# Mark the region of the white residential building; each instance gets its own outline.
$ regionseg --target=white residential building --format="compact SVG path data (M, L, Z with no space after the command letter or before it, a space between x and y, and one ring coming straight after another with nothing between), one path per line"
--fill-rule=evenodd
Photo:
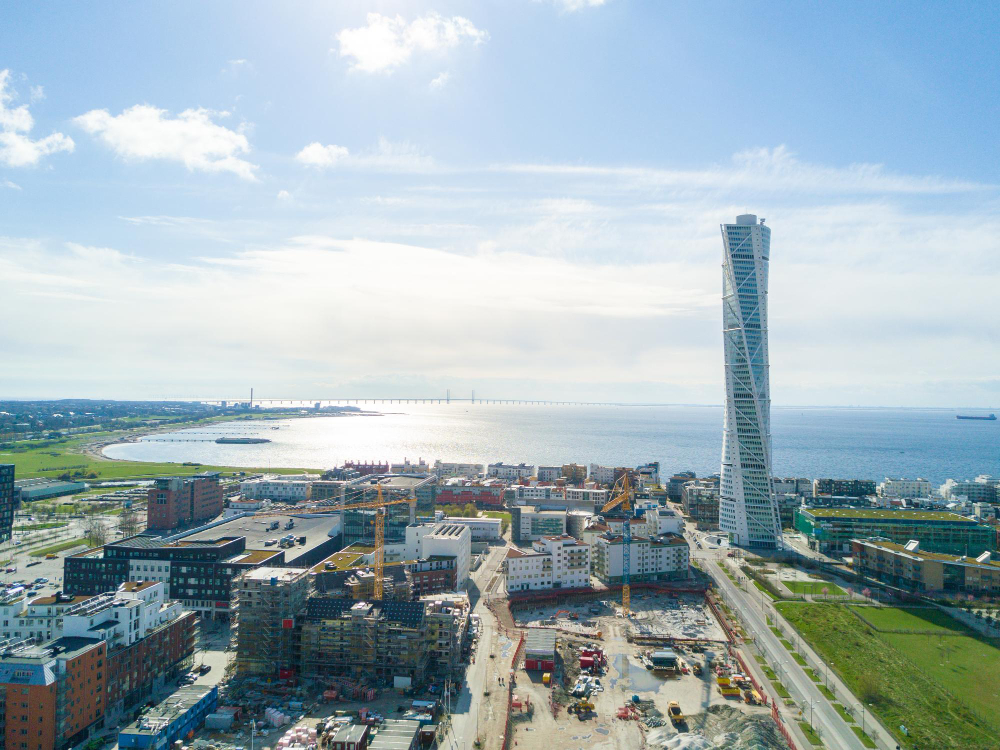
M521 485L519 484L509 488L513 494L515 502L519 504L542 502L565 502L566 496L566 488L549 485L540 485L536 484L528 485Z
M165 582L123 582L116 591L92 596L71 596L60 594L32 599L22 596L9 600L0 601L0 637L16 641L31 638L40 641L67 636L98 638L124 646L130 645L142 639L151 631L177 618L186 611L180 602L167 599Z
M633 518L630 519L630 533L633 538L640 537L647 537L652 535L646 519L643 515L643 517ZM611 518L605 517L604 522L613 534L624 534L624 518Z
M892 478L886 477L882 483L878 485L877 492L879 497L912 499L919 498L930 498L934 491L930 481L920 478L914 479Z
M320 478L317 476L302 475L291 477L268 477L246 480L240 483L241 494L245 500L270 500L276 502L300 502L309 499L311 486L313 481Z
M683 580L689 577L689 546L682 537L666 535L656 539L632 537L630 552L630 582L664 580ZM595 539L592 555L593 574L606 585L622 584L624 569L623 561L624 543L622 535L605 533Z
M591 463L589 467L589 479L602 484L613 485L615 481L616 468L603 466L597 464Z
M945 499L955 501L964 499L970 502L984 502L991 503L997 501L997 486L990 481L993 478L982 475L974 480L959 480L949 479L940 487L940 493Z
M456 560L456 583L458 591L466 588L469 576L471 561L471 547L472 535L469 526L445 522L436 525L431 532L423 536L419 559L428 559L438 556L454 556Z
M443 462L437 459L434 465L433 472L441 479L467 477L474 478L480 476L484 471L484 465L472 463Z
M720 225L724 250L723 269L723 327L726 394L722 456L719 524L735 545L768 548L781 546L781 522L772 487L769 372L767 283L769 259L770 229L752 213L737 216L735 224Z
M488 464L487 471L487 476L500 478L505 480L512 481L533 476L535 467L524 464L512 465L501 463Z
M546 537L533 542L531 551L521 550L515 547L510 548L503 564L507 592L559 588L584 588L590 586L590 546L567 535Z
M470 529L472 542L487 541L497 541L501 539L502 520L500 518L480 517L473 518L448 516L439 520L443 523L462 525L466 526Z
M456 557L456 573L459 589L464 589L468 580L471 563L472 530L468 525L447 520L442 522L409 524L406 528L405 544L387 544L384 548L385 560L392 562L407 560L425 560L435 556ZM463 521L473 521L479 519L456 519Z
M536 477L540 481L545 481L554 482L562 477L562 466L538 466Z
M547 536L560 536L566 534L567 514L565 510L554 510L525 505L512 507L512 537L514 542L525 542L537 540Z
M417 474L421 475L431 473L431 467L422 459L418 459L418 463L413 463L408 459L404 459L403 463L394 463L390 465L390 474Z
M608 500L608 490L603 488L579 488L567 487L565 490L565 499L568 506L580 508L592 508L598 512Z
M667 534L682 535L684 524L682 516L672 509L664 508L647 509L645 515L646 525L650 536L656 536Z

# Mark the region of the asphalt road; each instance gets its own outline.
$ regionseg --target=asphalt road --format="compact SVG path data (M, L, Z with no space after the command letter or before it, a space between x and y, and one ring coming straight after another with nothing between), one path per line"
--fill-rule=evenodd
M805 721L809 720L811 706L813 724L827 747L848 750L864 750L863 744L842 719L813 681L797 663L772 632L766 621L759 593L755 587L750 594L736 585L714 564L718 551L693 549L692 556L705 562L703 569L709 572L722 592L727 603L734 608L765 653L769 663L776 666L780 681L803 709Z

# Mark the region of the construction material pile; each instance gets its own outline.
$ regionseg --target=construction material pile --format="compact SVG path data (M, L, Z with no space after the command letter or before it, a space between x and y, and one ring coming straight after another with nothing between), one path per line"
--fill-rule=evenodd
M317 743L317 729L310 727L299 726L288 730L278 741L276 745L276 750L315 750Z
M690 726L699 727L695 731L673 734L671 729L665 727L652 730L647 736L648 746L665 750L750 750L788 750L788 746L769 714L747 714L731 706L717 705L708 708L704 714L688 717Z
M276 708L270 707L265 710L265 719L272 727L279 728L287 724L291 721L291 716L282 712Z

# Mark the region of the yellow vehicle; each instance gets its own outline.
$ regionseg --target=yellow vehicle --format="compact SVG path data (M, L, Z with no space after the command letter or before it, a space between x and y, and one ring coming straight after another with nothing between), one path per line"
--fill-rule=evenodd
M542 677L542 681L544 685L549 685L551 681L551 673L547 672L545 672Z
M668 705L668 714L672 723L675 725L683 723L685 718L677 701L670 701Z
M582 715L588 714L595 710L595 705L591 702L585 699L581 699L570 705L567 710L569 714L576 713Z
M57 555L53 553L50 553L46 554L45 559L57 559Z

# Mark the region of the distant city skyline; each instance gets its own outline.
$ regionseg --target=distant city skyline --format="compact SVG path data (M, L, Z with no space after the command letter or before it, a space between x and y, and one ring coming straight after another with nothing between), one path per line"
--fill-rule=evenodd
M1000 328L989 310L1000 281L1000 146L994 137L995 103L981 92L1000 89L1000 54L987 30L1000 26L998 6L845 6L716 2L683 7L619 0L384 2L346 2L260 6L250 15L236 2L105 7L24 5L7 8L0 39L0 254L0 398L232 398L254 386L262 398L438 397L476 390L481 397L721 405L726 394L719 355L718 224L750 210L781 227L770 285L773 405L1000 408Z

